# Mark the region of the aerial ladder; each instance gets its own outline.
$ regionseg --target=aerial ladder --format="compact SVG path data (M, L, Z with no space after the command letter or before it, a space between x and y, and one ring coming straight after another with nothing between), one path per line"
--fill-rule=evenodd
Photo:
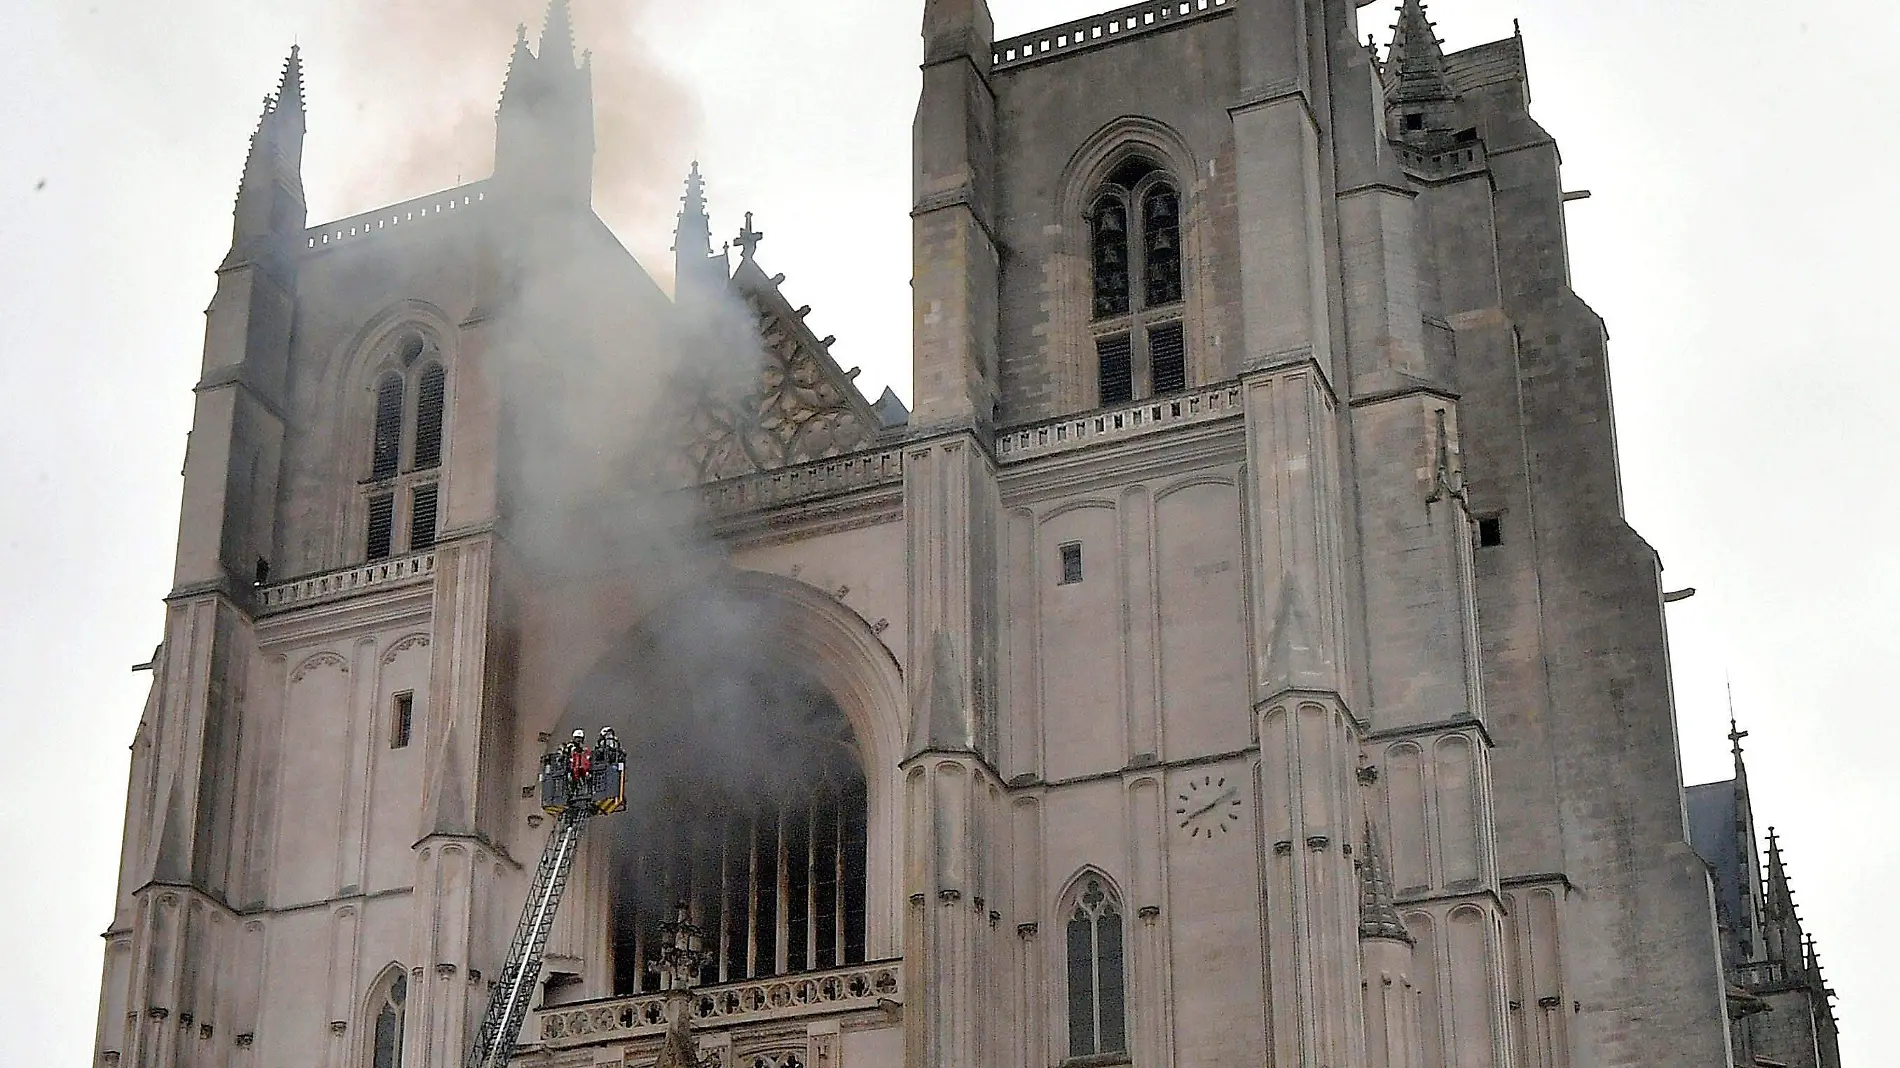
M543 755L540 780L543 809L556 820L539 862L502 969L492 989L480 1028L465 1060L466 1068L504 1068L509 1062L543 968L543 953L587 823L596 816L616 812L625 806L625 753L610 727L602 729L593 747L587 745L584 731L576 730L572 739L558 751Z

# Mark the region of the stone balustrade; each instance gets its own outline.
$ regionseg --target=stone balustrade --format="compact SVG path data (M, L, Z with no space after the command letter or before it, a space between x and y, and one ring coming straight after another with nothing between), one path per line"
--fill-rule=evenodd
M1025 460L1102 442L1140 436L1170 427L1241 416L1241 388L1234 382L1197 391L1153 398L1109 409L999 432L997 439L998 458L1004 462Z
M892 448L807 463L705 484L698 488L709 516L725 518L819 497L902 482L903 472L902 449Z
M275 613L377 589L390 589L432 581L435 572L437 556L433 549L405 556L383 560L336 571L309 576L262 588L256 596L259 613Z
M903 962L891 960L817 972L707 986L696 991L693 1012L695 1029L703 1032L738 1027L749 1023L836 1014L902 1005ZM528 1030L547 1048L564 1048L660 1034L665 1029L665 994L650 994L540 1010Z

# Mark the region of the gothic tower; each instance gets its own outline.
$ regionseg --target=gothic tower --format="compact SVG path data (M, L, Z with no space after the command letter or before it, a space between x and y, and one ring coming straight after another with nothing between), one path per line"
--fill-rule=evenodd
M627 811L589 827L549 942L516 1064L674 1064L711 1053L744 1068L1099 1065L1450 1068L1715 1065L1805 1039L1823 1067L1834 1018L1776 846L1760 876L1744 783L1690 797L1702 857L1688 844L1655 554L1623 520L1602 324L1570 287L1557 145L1530 115L1525 43L1517 36L1448 53L1418 0L1407 0L1385 54L1363 41L1356 0L1156 0L999 41L985 0L924 2L913 183L913 412L889 392L873 404L781 290L758 219L717 252L710 177L693 166L679 213L671 300L593 214L593 88L565 0L552 0L538 42L520 32L499 103L493 177L344 220L306 227L299 174L305 118L297 53L259 121L209 322L164 641L135 744L118 909L107 937L99 1065L445 1068L462 1063L550 828L535 789L541 752L576 728L616 727L634 772Z

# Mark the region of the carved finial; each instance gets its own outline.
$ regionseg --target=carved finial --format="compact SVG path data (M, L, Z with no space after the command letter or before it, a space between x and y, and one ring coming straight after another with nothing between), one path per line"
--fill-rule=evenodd
M741 250L742 262L753 260L757 248L766 235L754 228L754 214L748 210L745 214L745 223L737 238L736 243Z

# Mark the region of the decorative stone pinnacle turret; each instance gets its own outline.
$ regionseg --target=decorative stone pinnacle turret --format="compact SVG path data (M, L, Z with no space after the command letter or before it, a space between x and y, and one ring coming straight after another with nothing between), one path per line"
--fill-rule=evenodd
M276 110L281 111L293 110L300 114L305 110L303 75L300 57L300 46L294 44L285 63L276 98Z
M712 256L710 224L704 193L704 183L698 161L693 161L686 183L686 190L682 200L683 206L677 221L675 250L683 260L688 257L708 257Z
M1360 883L1360 912L1359 931L1361 939L1387 939L1412 944L1414 940L1397 909L1382 854L1374 830L1368 820L1365 831L1362 855L1357 865Z
M1447 74L1443 48L1425 11L1423 0L1404 0L1384 68L1384 78L1388 105L1443 103L1456 99Z
M551 56L558 56L565 63L571 66L574 62L575 40L569 0L550 0L541 37L540 58L545 61Z
M692 1031L694 988L711 956L701 945L702 931L690 921L688 907L682 903L677 906L674 920L662 925L661 930L667 941L658 959L648 966L661 976L667 990L666 1001L667 1030L654 1068L701 1068Z

